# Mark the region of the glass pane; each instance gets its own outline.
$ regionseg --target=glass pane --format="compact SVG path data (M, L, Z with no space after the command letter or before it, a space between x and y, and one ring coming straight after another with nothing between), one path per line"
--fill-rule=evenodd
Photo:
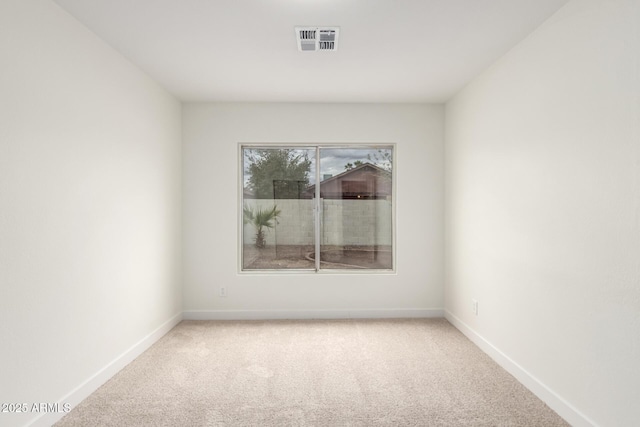
M393 155L392 146L373 149L355 148L324 148L320 150L320 196L322 200L321 245L320 257L322 269L392 269L392 159Z
M313 193L309 191L311 182L315 181L315 149L301 148L243 148L243 250L242 269L247 270L284 269L315 269L314 252L314 228Z

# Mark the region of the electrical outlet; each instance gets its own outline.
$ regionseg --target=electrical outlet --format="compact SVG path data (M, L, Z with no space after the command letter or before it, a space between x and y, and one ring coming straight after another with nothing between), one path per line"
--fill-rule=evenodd
M478 301L474 299L472 299L472 306L473 312L477 317L478 315Z
M226 287L220 287L219 290L219 297L227 297L227 291Z

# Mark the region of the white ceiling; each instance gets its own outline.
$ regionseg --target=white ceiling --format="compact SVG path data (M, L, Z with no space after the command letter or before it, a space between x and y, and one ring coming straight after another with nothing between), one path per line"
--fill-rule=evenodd
M190 101L339 102L444 102L472 79L524 38L562 6L568 0L54 0L60 5L181 100ZM340 26L339 50L335 52L298 52L294 26Z

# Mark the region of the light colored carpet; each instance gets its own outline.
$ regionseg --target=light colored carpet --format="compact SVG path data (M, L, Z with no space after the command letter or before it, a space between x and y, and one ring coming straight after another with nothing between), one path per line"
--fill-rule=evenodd
M494 362L444 319L277 321L184 321L64 417L56 426L417 426L567 426L560 417Z

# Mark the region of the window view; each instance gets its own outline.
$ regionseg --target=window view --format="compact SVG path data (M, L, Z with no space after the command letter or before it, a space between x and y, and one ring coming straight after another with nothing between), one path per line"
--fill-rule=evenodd
M266 147L242 146L243 201L242 270L389 270L393 268L392 245L392 182L393 150L391 146L353 147Z

